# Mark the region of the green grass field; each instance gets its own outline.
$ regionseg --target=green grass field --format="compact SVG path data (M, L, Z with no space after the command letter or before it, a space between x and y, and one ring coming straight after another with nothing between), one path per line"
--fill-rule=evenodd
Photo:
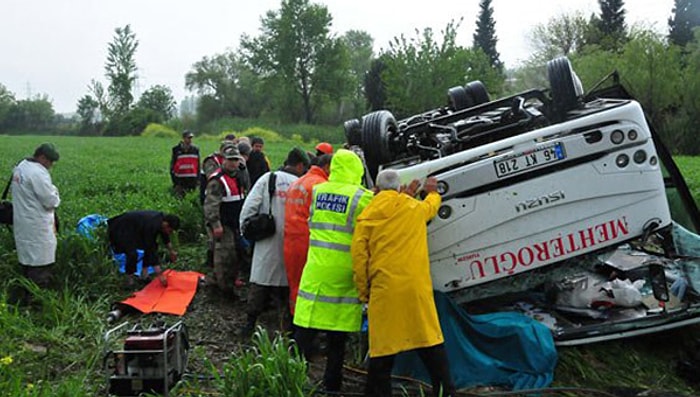
M4 276L0 284L0 396L93 396L103 390L105 382L101 369L101 338L107 326L103 320L113 301L124 297L116 270L107 257L104 245L80 238L73 231L78 220L85 215L96 213L111 216L133 209L151 209L175 213L183 217L183 229L177 242L182 257L177 266L196 270L203 260L204 243L201 211L196 193L179 202L171 195L168 171L171 147L177 143L166 139L134 137L113 138L47 137L26 136L18 137L0 136L0 180L4 185L15 162L28 155L42 142L54 142L62 156L52 171L53 182L60 190L62 202L58 213L62 224L57 262L63 286L59 291L37 292L42 309L20 308L7 304L8 291L24 282L18 273L11 232L0 227L0 269ZM694 392L674 375L675 359L683 345L678 341L691 340L698 328L688 328L680 331L582 347L561 349L553 387L571 386L604 389L620 386L668 390L689 395ZM678 157L677 161L695 197L700 197L700 157ZM288 142L267 144L265 150L275 167L281 164L288 150L297 143ZM203 156L212 153L220 143L214 139L195 139ZM309 150L314 146L301 144L302 148ZM182 393L177 395L209 395Z
M94 396L105 384L101 368L101 337L105 330L104 318L112 302L123 299L128 292L123 291L116 270L108 259L104 245L87 241L73 233L77 222L83 216L95 213L110 216L137 209L151 209L174 213L181 216L183 223L177 244L181 254L177 266L195 270L203 262L204 252L202 217L197 193L189 194L185 200L176 200L172 195L168 170L171 147L178 142L165 139L133 137L118 138L42 137L27 136L17 137L0 136L0 178L6 183L14 164L31 153L42 142L53 142L62 156L51 171L54 184L59 188L62 202L58 211L61 227L57 257L59 279L63 280L63 289L59 292L40 293L42 311L18 309L6 303L9 291L23 282L19 275L12 234L4 227L0 229L0 268L4 276L0 286L0 396ZM275 167L281 165L291 147L299 143L268 145L265 150ZM219 147L218 139L202 139L198 144L204 157ZM304 149L313 149L312 145L300 146Z

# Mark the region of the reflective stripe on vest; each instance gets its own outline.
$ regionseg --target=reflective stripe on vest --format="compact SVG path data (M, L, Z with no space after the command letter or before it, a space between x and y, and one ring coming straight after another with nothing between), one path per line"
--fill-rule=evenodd
M353 196L345 225L341 225L325 222L312 222L314 211L313 205L312 207L311 205L309 221L309 227L310 229L335 231L349 233L353 233L353 222L355 212L361 198L364 193L364 189L358 189ZM315 245L319 247L323 245ZM330 248L334 249L338 248ZM329 248L331 247L324 247Z
M208 161L206 160L212 159L217 166L217 168L221 168L224 159L223 156L217 153L215 153L208 156L203 160L202 165L204 166L204 163ZM205 172L204 167L201 170L201 174L205 175Z
M198 155L194 154L179 154L173 166L173 172L176 177L197 177L199 169L199 165L198 163L199 159Z
M222 185L225 191L225 193L222 198L222 202L233 202L242 200L245 198L241 191L239 188L237 179L228 175L222 171L220 174L216 176L216 177Z
M310 240L308 245L317 247L330 249L339 251L348 252L350 251L350 245L337 243L333 243L324 241L314 240Z
M315 301L319 302L337 304L357 304L361 303L358 297L338 297L332 296L318 295L299 290L297 296L311 301Z
M286 203L290 203L296 206L305 206L306 202L307 202L306 198L308 197L309 193L302 183L294 186L293 189L288 190Z

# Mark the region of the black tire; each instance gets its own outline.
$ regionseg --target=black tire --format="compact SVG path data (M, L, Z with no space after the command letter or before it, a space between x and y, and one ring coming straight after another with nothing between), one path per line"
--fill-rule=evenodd
M391 135L397 133L398 130L396 121L391 112L385 110L381 110L370 113L364 116L362 120L362 128L361 132L362 138L362 142L361 146L363 150L368 169L373 179L376 177L379 165L392 161L391 150L390 152L389 142Z
M467 93L464 87L460 86L456 86L449 89L447 93L449 106L451 110L457 111L471 107L473 105L471 97Z
M344 122L344 129L345 135L347 142L350 146L357 145L361 145L362 140L361 131L361 121L358 119L352 119Z
M476 106L481 104L490 102L490 97L486 88L484 84L480 80L476 80L466 84L464 88L466 92L469 96L473 104L470 106Z
M558 115L563 116L563 114L577 107L579 103L579 89L575 83L578 78L574 76L574 72L567 57L560 57L547 62L547 72L551 90L551 97L555 111Z

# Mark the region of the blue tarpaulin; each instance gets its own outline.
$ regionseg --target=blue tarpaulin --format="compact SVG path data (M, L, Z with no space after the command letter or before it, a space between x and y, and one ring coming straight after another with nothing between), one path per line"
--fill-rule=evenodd
M470 315L443 293L435 291L435 301L444 337L452 376L457 388L491 385L507 386L515 390L534 389L546 387L551 384L557 360L557 356L551 331L541 323L524 315L513 312L502 312L479 315ZM412 352L398 354L394 367L394 374L412 377L430 382L428 374L417 354Z

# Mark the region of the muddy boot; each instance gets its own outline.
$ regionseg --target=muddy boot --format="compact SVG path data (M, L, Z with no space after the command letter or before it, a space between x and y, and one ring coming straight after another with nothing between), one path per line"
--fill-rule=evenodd
M248 339L252 336L255 329L256 322L257 318L254 316L248 315L246 323L240 330L239 328L238 335L239 337L244 339Z

